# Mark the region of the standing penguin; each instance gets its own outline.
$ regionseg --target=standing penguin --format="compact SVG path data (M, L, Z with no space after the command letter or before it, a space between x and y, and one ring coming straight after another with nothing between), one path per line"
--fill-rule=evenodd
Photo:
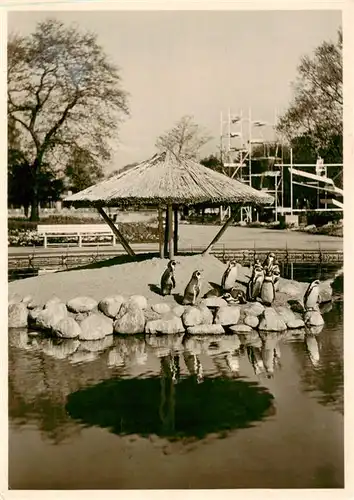
M279 284L280 273L280 269L279 264L277 260L275 260L273 265L272 268L272 275L274 287L275 291L277 291Z
M267 269L264 279L263 283L262 284L260 296L263 304L270 307L275 298L275 292L273 280L271 270Z
M228 263L228 266L224 273L222 277L221 284L222 287L224 291L229 291L235 284L237 278L239 265L236 261L233 260Z
M182 304L185 305L195 305L197 299L200 293L201 287L200 281L201 279L201 272L197 270L195 271L194 271L190 280L185 289Z
M267 269L271 270L275 260L275 255L273 252L269 252L264 262L263 263L263 267L265 270Z
M170 295L173 288L175 288L176 284L175 279L174 272L176 264L176 261L172 260L170 260L161 278L161 292L163 296L168 295Z
M320 281L316 280L309 284L309 285L304 295L304 304L305 310L315 310L317 306L319 297L319 289Z
M259 263L256 262L253 268L252 275L247 287L247 296L248 300L253 301L258 297L261 291L262 286L264 279L264 271L262 267Z

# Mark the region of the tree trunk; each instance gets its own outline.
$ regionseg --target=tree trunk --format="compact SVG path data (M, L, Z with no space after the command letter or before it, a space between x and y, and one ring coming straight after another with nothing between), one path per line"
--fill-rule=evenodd
M39 202L38 189L37 174L39 170L39 166L37 160L35 160L35 162L31 168L32 176L32 194L31 201L30 206L31 204L31 210L30 221L34 222L39 221Z

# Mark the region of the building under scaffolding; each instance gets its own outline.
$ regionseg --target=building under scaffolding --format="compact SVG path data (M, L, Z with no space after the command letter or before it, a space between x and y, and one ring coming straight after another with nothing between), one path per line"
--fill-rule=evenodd
M318 158L316 164L294 164L292 158L292 150L290 150L290 163L284 163L284 152L282 143L275 134L274 125L263 121L253 119L249 108L247 117L242 110L235 114L229 110L226 116L221 113L220 122L220 154L224 169L224 173L264 192L271 194L274 198L274 205L268 208L267 218L277 221L280 215L287 221L297 223L299 214L311 211L320 212L338 212L343 211L343 190L336 186L329 174L331 167L343 170L343 164L324 164L322 159ZM242 207L240 219L248 223L259 219L259 212L249 207ZM306 197L308 190L317 190L316 203L311 205ZM294 186L299 186L303 188L300 196L294 196ZM269 139L269 129L275 137L272 143Z

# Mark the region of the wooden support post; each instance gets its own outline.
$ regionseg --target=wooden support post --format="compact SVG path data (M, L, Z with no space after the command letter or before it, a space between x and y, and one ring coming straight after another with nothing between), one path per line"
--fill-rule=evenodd
M178 251L178 210L176 207L174 210L174 254L177 255Z
M168 215L168 209L166 209L165 219L165 223L164 240L164 258L167 258L168 256L168 235L169 227L168 229L169 224Z
M100 214L105 221L109 226L115 235L118 240L121 244L127 253L131 256L135 256L135 253L125 238L105 212L102 207L97 207L97 209Z
M233 213L231 210L230 216L217 234L208 246L202 253L205 254L209 253L210 250L215 243L219 240L226 230L234 221L236 217L238 210L235 210Z
M164 239L163 220L163 215L162 208L160 207L158 207L158 221L159 241L159 250L160 258L164 258Z
M172 205L168 205L167 209L168 223L168 247L169 259L172 260L174 256L173 234L173 214Z

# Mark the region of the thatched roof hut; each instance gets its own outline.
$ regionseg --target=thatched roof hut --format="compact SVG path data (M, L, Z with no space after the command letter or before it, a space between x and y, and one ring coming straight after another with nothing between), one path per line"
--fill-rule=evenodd
M220 173L214 171L194 161L181 157L177 158L173 153L164 152L156 155L132 168L68 197L64 201L77 206L92 206L96 207L129 254L134 255L133 251L122 235L102 208L108 206L120 207L125 206L152 206L159 209L160 243L160 255L163 256L162 246L163 242L162 209L166 209L165 251L168 243L170 259L177 250L177 224L178 220L177 209L183 206L207 206L230 205L237 207L244 205L265 205L274 202L273 197ZM226 229L234 221L235 213L226 223L208 247L206 251L218 240ZM174 225L174 235L172 229L172 210L175 210Z
M272 197L225 175L214 171L189 159L179 158L168 152L153 156L153 157L109 179L98 183L66 198L65 201L69 202L76 206L122 206L126 205L145 206L163 206L172 205L176 206L195 205L201 204L210 206L224 204L244 204L261 205L273 203Z

